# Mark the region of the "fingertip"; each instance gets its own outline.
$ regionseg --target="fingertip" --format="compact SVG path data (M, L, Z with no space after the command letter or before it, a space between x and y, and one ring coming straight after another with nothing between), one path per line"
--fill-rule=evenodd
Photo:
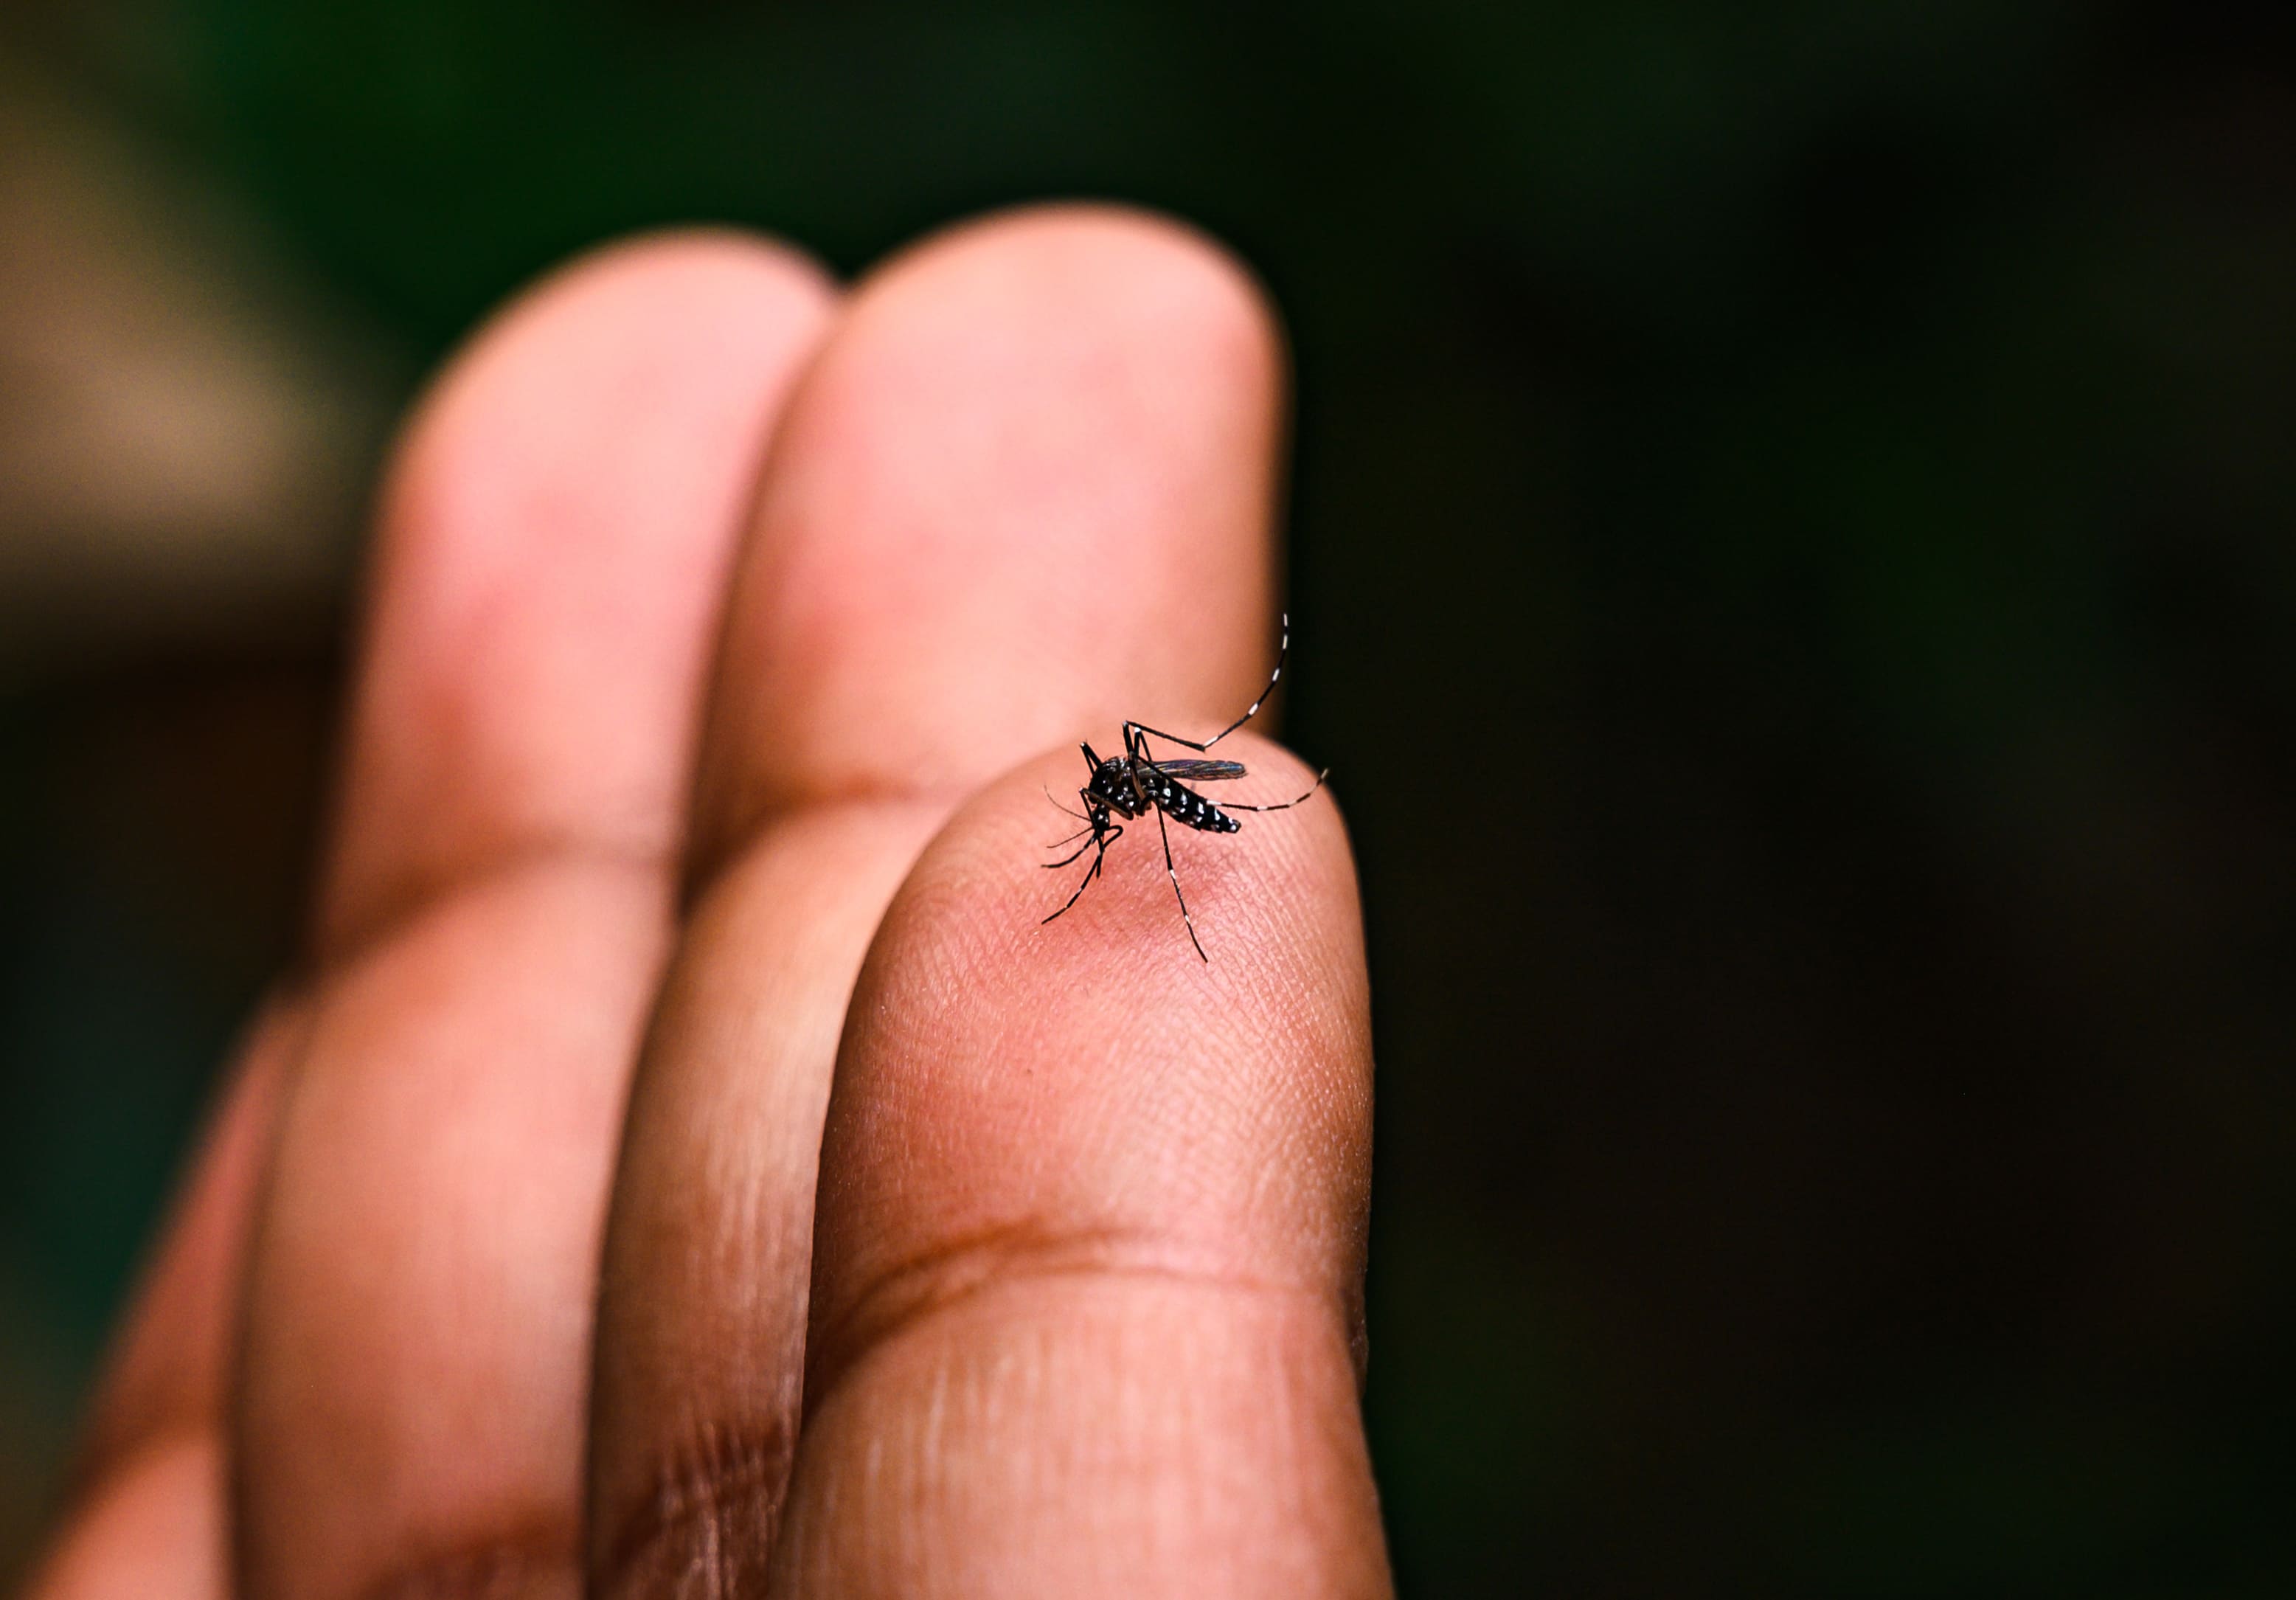
M960 969L984 1006L1037 1012L1047 997L1072 990L1117 1010L1158 999L1197 1010L1286 1013L1310 991L1342 994L1357 986L1361 936L1352 849L1337 796L1304 762L1271 741L1241 732L1218 747L1249 769L1242 780L1201 786L1207 801L1234 801L1234 833L1193 829L1150 812L1116 820L1125 834L1110 847L1099 877L1064 918L1039 933L1043 916L1063 902L1072 883L1055 876L1061 892L1046 907L1048 825L1076 825L1059 808L1090 775L1073 745L1043 753L986 786L954 815L920 860L888 913L871 965L926 960ZM1174 875L1217 973L1182 993L1160 992L1188 975L1175 958L1192 955ZM1069 869L1080 877L1095 860L1089 849ZM1242 808L1260 803L1283 808L1253 816ZM1166 871L1164 840L1169 839L1173 870Z
M1123 685L1149 684L1159 698L1142 711L1201 713L1261 671L1273 586L1272 522L1283 382L1279 335L1266 298L1230 255L1177 224L1117 208L1057 206L1001 214L952 228L892 258L860 283L792 404L736 588L702 773L701 814L705 860L773 809L861 792L964 793L1070 726L1104 713Z
M554 466L578 465L600 442L601 423L564 416L567 403L601 377L615 380L626 423L640 404L672 398L659 389L664 382L751 388L760 365L771 370L775 392L794 375L793 350L809 345L836 307L837 287L823 266L791 245L730 229L686 227L608 242L567 261L521 289L487 318L430 383L404 426L385 480L381 533L397 540L448 537L465 541L486 530L476 518L457 514L460 501L545 457Z
M824 272L794 250L728 231L654 235L603 248L549 275L512 300L452 360L413 414L385 477L341 808L320 915L322 950L340 948L409 901L505 853L569 845L646 857L667 855L681 831L700 685L724 582L763 452L788 390L833 315L836 293Z
M856 310L872 316L880 299L899 307L917 282L931 283L933 300L952 287L985 303L1088 302L1181 341L1180 355L1244 390L1280 390L1288 357L1280 314L1253 268L1221 241L1183 219L1140 206L1095 201L1031 203L972 217L923 238L881 264L856 292Z
M1078 783L1072 748L1037 759L992 784L953 817L913 870L881 928L849 1009L823 1145L801 1440L775 1571L810 1593L906 1592L920 1572L964 1592L1385 1594L1385 1560L1359 1412L1361 1281L1369 1157L1370 1063L1360 934L1344 825L1324 802L1250 820L1237 834L1184 830L1173 846L1211 959L1199 962L1174 901L1155 831L1128 832L1077 912L1046 927L1041 842L1054 775ZM1237 790L1294 795L1308 770L1275 746L1242 735L1226 743L1250 770Z
M1047 787L1078 781L1074 751L1041 756L993 784L956 813L914 868L882 925L855 993L825 1133L817 1238L816 1365L833 1366L872 1339L870 1299L898 1264L925 1259L949 1242L1015 1227L1107 1241L1195 1269L1312 1285L1353 1322L1367 1200L1371 1059L1359 908L1344 821L1327 791L1297 809L1254 817L1235 835L1171 828L1173 858L1207 957L1192 948L1152 817L1133 821L1072 911L1046 923L1074 884L1042 872ZM1273 798L1300 793L1313 772L1279 747L1244 734L1230 742L1250 771L1236 789Z

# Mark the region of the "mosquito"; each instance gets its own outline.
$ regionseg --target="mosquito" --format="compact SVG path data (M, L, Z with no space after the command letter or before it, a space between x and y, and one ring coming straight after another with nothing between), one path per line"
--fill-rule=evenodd
M1147 741L1152 738L1208 756L1212 747L1251 720L1275 688L1288 655L1288 614L1283 617L1276 663L1266 687L1239 718L1201 743L1127 719L1122 725L1123 755L1102 758L1088 743L1081 746L1090 776L1078 792L1083 811L1052 802L1085 826L1046 848L1060 849L1080 839L1086 841L1062 859L1044 864L1049 871L1066 867L1090 850L1095 857L1075 890L1062 906L1042 921L1047 923L1068 912L1102 871L1107 849L1126 832L1118 816L1131 822L1152 811L1158 823L1166 866L1192 943L1200 957L1208 962L1174 867L1166 817L1201 833L1235 833L1242 824L1230 812L1271 812L1296 807L1313 796L1329 775L1326 767L1303 794L1281 803L1217 805L1190 785L1243 778L1248 769L1240 762L1190 757L1160 759L1152 755Z

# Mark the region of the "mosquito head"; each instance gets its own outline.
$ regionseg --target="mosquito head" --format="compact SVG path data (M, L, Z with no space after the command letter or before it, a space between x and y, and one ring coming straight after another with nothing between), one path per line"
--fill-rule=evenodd
M1089 769L1087 783L1078 790L1078 797L1088 811L1111 810L1128 818L1139 814L1137 797L1127 777L1127 764L1121 758L1101 759L1087 743L1080 746Z

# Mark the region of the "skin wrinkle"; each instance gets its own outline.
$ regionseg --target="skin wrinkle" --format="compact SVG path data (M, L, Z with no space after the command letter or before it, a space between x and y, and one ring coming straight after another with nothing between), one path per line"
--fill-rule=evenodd
M1025 1286L1034 1280L1070 1276L1161 1280L1272 1297L1330 1298L1319 1286L1262 1276L1207 1252L1191 1252L1146 1229L1063 1227L1033 1217L1000 1224L957 1239L943 1240L877 1273L853 1293L833 1321L816 1324L809 1347L805 1404L808 1415L826 1401L849 1371L873 1351L966 1299Z
M754 1590L778 1530L782 1504L780 1486L786 1481L796 1447L796 1396L791 1395L785 1415L761 1427L718 1425L705 1418L691 1419L682 1431L689 1443L660 1473L655 1492L632 1509L608 1543L603 1563L594 1574L596 1588L608 1593L627 1590L717 1599Z
M684 880L680 908L688 914L734 874L741 859L765 846L778 827L820 815L853 810L910 810L939 821L948 816L974 787L937 773L901 775L857 775L841 781L775 794L767 808L758 810L718 845L707 858L688 857L696 869ZM937 779L940 781L907 781L904 778Z
M1139 1280L1070 1276L1033 1282L1057 1304L985 1294L955 1301L872 1356L870 1382L844 1385L827 1399L819 1424L848 1442L800 1470L808 1494L794 1501L775 1567L778 1592L989 1596L1123 1593L1368 1595L1384 1593L1383 1571L1358 1538L1376 1523L1359 1441L1342 1424L1353 1400L1329 1307L1290 1297L1205 1308L1193 1303L1206 1285L1169 1283L1144 1301ZM942 1450L925 1449L919 1395L946 1393ZM1269 1392L1288 1384L1291 1404L1270 1408ZM1243 1569L1228 1566L1231 1553L1248 1553Z
M574 1600L580 1591L574 1562L577 1531L568 1519L546 1512L492 1519L504 1531L398 1565L361 1592L363 1600Z
M562 872L594 871L603 876L619 873L639 880L666 881L669 857L658 849L570 836L537 836L493 854L481 865L459 870L450 880L426 885L412 883L378 900L372 913L331 930L317 956L312 987L322 989L338 974L365 964L378 951L411 938L455 900L465 896L494 894L524 879L554 876Z

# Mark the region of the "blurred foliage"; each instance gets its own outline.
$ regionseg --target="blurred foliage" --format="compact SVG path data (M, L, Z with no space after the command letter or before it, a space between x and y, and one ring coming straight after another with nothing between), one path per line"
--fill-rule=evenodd
M1369 1410L1398 1570L1410 1593L2288 1593L2296 1567L2276 1487L2296 1481L2295 1163L2296 748L2296 40L2285 14L2218 5L2008 0L1249 4L580 4L516 0L145 0L45 21L50 49L262 207L320 273L402 336L434 351L553 258L627 229L702 217L775 229L853 271L928 226L991 204L1075 193L1140 200L1201 222L1261 270L1288 316L1299 363L1292 740L1339 773L1366 873L1382 1072ZM205 1056L248 980L171 999L177 974L59 902L15 866L7 1031L42 1081L70 1079L178 1127L186 1049ZM9 1229L110 1284L158 1183L149 1129L89 1130L85 1108L10 1118L12 1140L105 1155L68 1215L11 1149Z

